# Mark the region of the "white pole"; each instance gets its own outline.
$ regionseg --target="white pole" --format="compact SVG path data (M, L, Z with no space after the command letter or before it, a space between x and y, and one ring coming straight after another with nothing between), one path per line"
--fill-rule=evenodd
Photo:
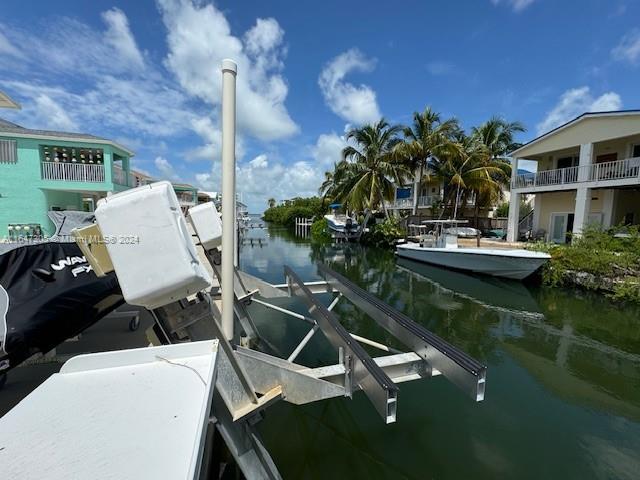
M222 63L222 193L222 270L222 330L227 340L232 340L234 332L234 263L236 252L236 217L235 172L236 165L235 154L236 100L236 86L237 64L231 60L225 59Z

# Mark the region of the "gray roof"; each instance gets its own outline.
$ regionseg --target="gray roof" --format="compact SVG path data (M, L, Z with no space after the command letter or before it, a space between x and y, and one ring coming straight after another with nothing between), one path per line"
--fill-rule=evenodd
M14 134L22 136L29 136L29 135L41 137L57 138L72 141L82 140L95 141L102 143L109 143L133 155L133 152L126 148L111 140L89 134L81 133L67 132L33 129L26 128L1 118L0 119L0 134Z

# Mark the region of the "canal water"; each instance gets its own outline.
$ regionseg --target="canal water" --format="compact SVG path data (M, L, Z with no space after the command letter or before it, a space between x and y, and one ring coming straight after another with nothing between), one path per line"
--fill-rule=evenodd
M633 307L620 307L599 296L569 290L537 288L517 283L477 277L397 259L391 252L351 244L337 247L313 244L283 229L268 226L265 230L249 230L245 238L262 238L263 242L245 242L240 251L241 269L275 284L284 281L283 264L291 266L303 280L318 280L316 263L323 262L488 366L485 402L475 403L442 377L400 384L397 423L386 426L363 394L355 394L353 400L340 398L297 407L283 402L269 408L260 427L266 444L285 479L462 479L466 478L571 479L640 479L640 309ZM308 330L308 324L261 309L259 329L280 355L287 356ZM335 310L348 330L394 345L387 334L343 299ZM312 367L337 362L336 355L319 332L296 361Z

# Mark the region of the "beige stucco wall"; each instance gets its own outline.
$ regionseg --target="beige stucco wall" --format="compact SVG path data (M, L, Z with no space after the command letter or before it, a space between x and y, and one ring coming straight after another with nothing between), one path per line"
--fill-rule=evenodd
M539 209L538 220L538 225L533 227L536 229L544 229L548 234L550 230L551 213L574 213L575 209L576 190L571 191L555 192L536 194L535 199L535 208ZM602 213L603 207L603 190L592 190L591 195L590 213Z
M523 147L513 153L513 157L526 158L589 143L593 143L640 134L640 113L587 118L583 119L548 136L528 146Z

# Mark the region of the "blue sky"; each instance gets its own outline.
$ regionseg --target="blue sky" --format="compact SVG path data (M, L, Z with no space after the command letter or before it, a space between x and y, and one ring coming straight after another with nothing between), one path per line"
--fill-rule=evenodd
M445 116L456 116L466 129L496 114L526 124L528 131L520 137L523 142L588 110L640 108L640 0L494 0L385 2L367 1L216 1L168 0L27 2L23 0L2 0L0 19L0 88L23 105L21 112L2 111L4 117L28 127L87 132L117 140L136 152L134 167L162 178L192 183L205 190L218 190L220 177L219 139L220 61L227 56L238 60L238 188L253 212L262 211L269 196L278 199L315 193L325 171L338 159L345 129L383 116L393 123L409 122L412 112L430 105Z

